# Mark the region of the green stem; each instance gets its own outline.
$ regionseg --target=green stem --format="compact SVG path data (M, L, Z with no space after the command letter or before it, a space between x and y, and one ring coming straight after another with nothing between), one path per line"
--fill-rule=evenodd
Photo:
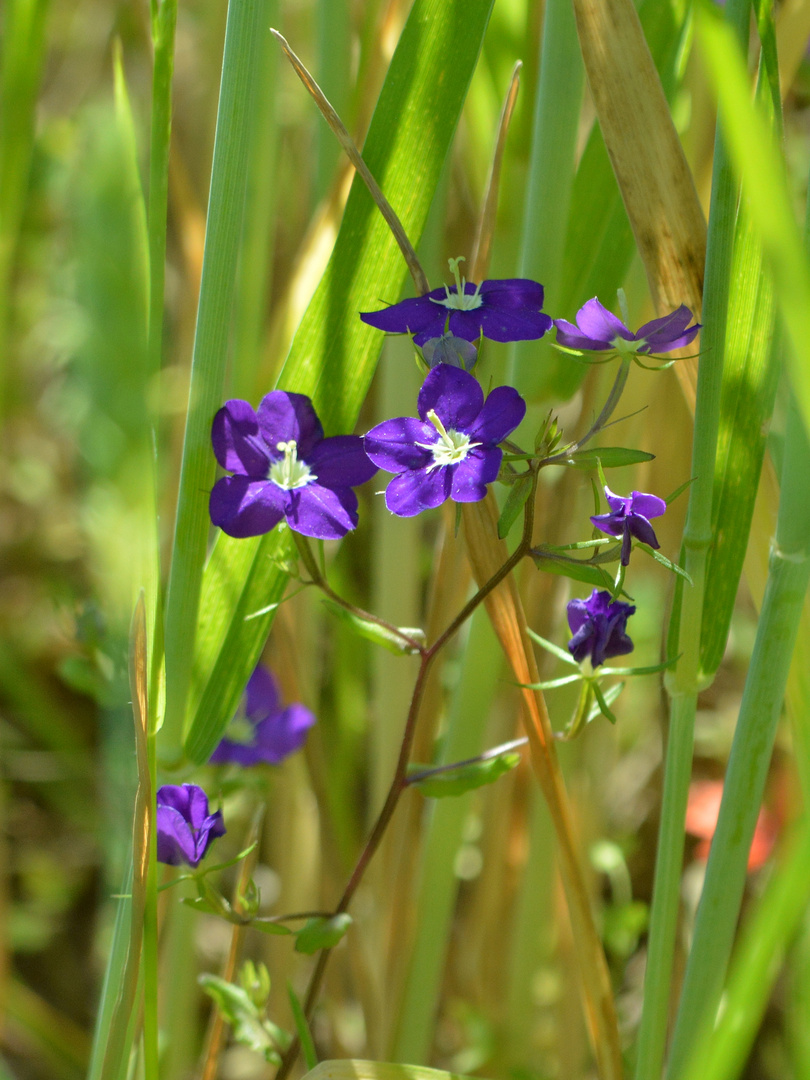
M637 1045L636 1080L660 1080L664 1057L676 937L684 843L684 822L692 764L695 716L700 675L699 659L706 562L712 534L712 504L734 230L738 192L722 132L717 126L707 246L701 350L695 413L691 475L696 478L692 486L684 536L685 568L694 586L684 587L677 648L679 659L670 679L666 680L671 697L670 731L667 741L662 806L650 922L644 1001ZM747 41L750 0L729 0L725 14L741 42Z
M208 495L215 476L216 463L210 447L210 425L223 396L249 148L247 135L250 100L257 75L262 6L259 0L230 0L228 11L201 283L173 547L165 619L166 661L166 716L161 733L161 753L168 762L180 758L193 657L201 581L209 530Z
M144 1080L159 1080L158 978L157 859L157 846L154 807L157 775L156 766L155 737L151 735L148 742L151 799L147 811L149 826L149 846L144 908L142 953L143 981Z

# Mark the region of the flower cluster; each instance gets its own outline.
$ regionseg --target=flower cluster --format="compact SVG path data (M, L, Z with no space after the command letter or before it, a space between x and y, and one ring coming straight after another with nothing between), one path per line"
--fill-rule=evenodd
M206 853L211 843L226 832L221 811L209 814L208 797L200 787L192 784L164 785L158 789L156 823L158 861L173 866L185 864L195 869Z
M594 589L587 600L573 599L567 605L568 624L573 635L567 646L574 659L580 664L587 659L594 668L603 664L607 658L628 654L633 651L633 643L626 633L627 620L636 610L635 606L613 599L609 591Z
M575 350L604 351L633 354L644 353L666 353L685 346L692 342L701 328L700 324L688 325L692 317L690 310L683 304L669 315L646 322L635 334L596 298L591 298L576 314L576 326L562 319L554 320L558 344Z

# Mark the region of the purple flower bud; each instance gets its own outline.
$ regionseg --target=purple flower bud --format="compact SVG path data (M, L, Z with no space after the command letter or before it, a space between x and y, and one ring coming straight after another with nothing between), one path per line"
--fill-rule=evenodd
M568 644L569 651L577 662L582 663L587 657L594 668L600 666L609 658L627 654L633 651L634 645L626 633L626 621L636 610L635 606L612 599L610 592L594 590L588 600L574 599L567 604L567 615L570 629L573 635Z
M605 485L604 492L611 513L591 516L590 520L600 530L614 536L622 536L621 564L625 566L629 564L632 536L656 550L660 547L649 519L660 516L666 511L667 505L664 500L654 495L633 491L630 496L625 498L616 495Z
M297 703L281 708L275 680L266 668L258 666L250 677L239 709L226 734L214 751L210 759L211 764L235 763L246 767L262 763L277 764L302 747L306 739L308 730L315 722L315 715L304 706Z
M158 861L170 865L186 864L195 869L206 853L212 841L226 833L221 811L209 814L208 797L200 787L190 784L177 785L164 785L158 789L156 800L157 857Z
M614 351L626 353L665 353L685 346L692 342L701 328L700 324L688 325L692 318L691 312L684 304L668 315L646 323L634 334L614 314L609 311L594 297L583 305L576 314L576 326L562 319L554 320L557 331L557 342L567 348L592 351Z
M456 337L449 333L445 333L441 337L432 338L425 342L422 348L423 355L427 365L431 369L443 363L471 372L477 361L477 349L472 343L462 338Z
M256 413L247 401L229 400L214 416L211 441L219 464L234 475L219 479L211 492L209 507L212 522L230 536L241 538L268 533L285 517L289 527L305 535L321 539L339 538L357 526L357 500L353 488L369 479L377 470L364 453L362 438L348 435L325 438L322 427L308 396L275 390L264 397Z
M403 417L386 421L373 428L365 437L366 452L376 466L397 474L386 489L386 506L397 516L408 517L440 505L450 497L457 502L474 502L485 498L487 485L497 478L503 453L498 446L520 423L526 412L525 402L514 388L506 386L496 387L484 402L483 390L473 376L458 368L443 363L430 371L419 393L418 402L419 419Z

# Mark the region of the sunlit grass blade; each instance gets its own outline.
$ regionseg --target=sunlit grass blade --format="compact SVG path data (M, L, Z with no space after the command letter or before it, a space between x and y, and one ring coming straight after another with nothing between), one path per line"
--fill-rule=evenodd
M403 31L364 146L364 158L400 218L413 243L420 237L488 23L492 0L478 0L461 10L437 0L417 0ZM366 190L355 181L330 263L301 323L278 382L283 389L310 394L328 434L352 430L369 385L382 341L380 334L359 320L358 312L375 307L380 298L396 300L406 272L399 249ZM219 537L209 566L217 567L216 579L206 573L199 618L204 626L209 611L216 610L224 615L215 634L207 636L205 649L212 662L195 682L194 698L200 702L188 731L187 752L203 761L205 747L213 748L236 705L272 624L273 612L245 622L245 616L280 598L286 575L270 560L280 541L276 533L255 542ZM216 586L224 575L237 584L241 577L226 570L232 556L241 561L248 580L245 593L225 612ZM256 543L249 571L244 569L243 545Z
M10 369L7 358L9 324L11 315L11 284L28 189L35 134L35 112L45 52L45 32L49 0L7 0L3 14L3 31L0 55L0 353L4 358L0 376L0 417L6 412L6 393L12 385L7 382Z
M166 716L161 735L161 754L170 759L179 756L191 677L200 589L209 531L208 494L214 482L216 463L210 448L210 424L223 396L239 242L241 234L248 154L249 107L257 76L262 7L260 0L231 1L228 13L201 282L177 510L165 616L166 668Z
M769 131L766 119L751 100L744 60L730 32L708 12L700 11L698 22L698 34L701 48L714 84L734 166L745 186L752 223L761 242L773 276L777 303L791 347L788 353L788 364L800 413L810 429L810 271L803 251L779 150Z

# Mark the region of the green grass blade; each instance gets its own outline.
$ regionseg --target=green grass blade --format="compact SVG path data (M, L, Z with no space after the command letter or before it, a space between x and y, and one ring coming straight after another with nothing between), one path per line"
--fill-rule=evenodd
M210 525L207 494L213 485L216 465L210 446L210 427L213 416L222 403L238 250L242 221L248 153L247 116L257 73L260 35L269 31L262 25L260 0L231 0L228 11L202 273L173 547L165 617L166 664L166 716L161 735L161 754L170 759L179 753L191 676L200 588Z
M779 148L760 109L752 102L744 59L732 36L710 13L700 12L698 38L717 95L732 162L746 189L752 222L760 239L773 275L777 303L791 347L788 353L788 364L799 409L806 425L810 430L810 272L797 227Z
M377 105L364 149L365 160L398 214L413 243L421 235L478 55L492 5L491 0L477 0L461 9L438 0L417 0L408 18ZM279 380L280 387L311 395L328 434L352 430L370 382L382 342L381 335L360 321L358 312L377 308L379 298L397 300L406 273L399 249L365 189L354 183L330 263L297 332ZM284 572L271 560L282 542L276 532L254 543L219 536L206 574L200 609L200 627L207 627L210 613L217 612L216 629L207 629L202 649L208 665L195 663L194 699L199 702L188 732L186 750L193 760L201 762L217 742L242 693L272 623L273 611L246 622L244 617L279 598L284 586ZM232 597L227 613L216 590L224 575L237 586L241 576L228 570L232 559L249 566L247 585L239 597ZM252 560L243 553L245 545L252 549Z
M670 1059L670 1077L681 1077L695 1033L703 1023L712 1024L719 1002L746 879L748 855L764 791L774 740L810 574L810 493L805 482L810 446L798 412L793 407L789 412L777 533L765 596L725 780L722 803L710 853L687 966Z
M693 1041L683 1080L732 1080L741 1076L786 951L810 903L810 832L805 821L798 836L794 836L777 866L743 931L743 935L735 954L725 992L723 1013L714 1029L704 1030L702 1037ZM802 1034L806 1038L806 1014L801 1018Z

